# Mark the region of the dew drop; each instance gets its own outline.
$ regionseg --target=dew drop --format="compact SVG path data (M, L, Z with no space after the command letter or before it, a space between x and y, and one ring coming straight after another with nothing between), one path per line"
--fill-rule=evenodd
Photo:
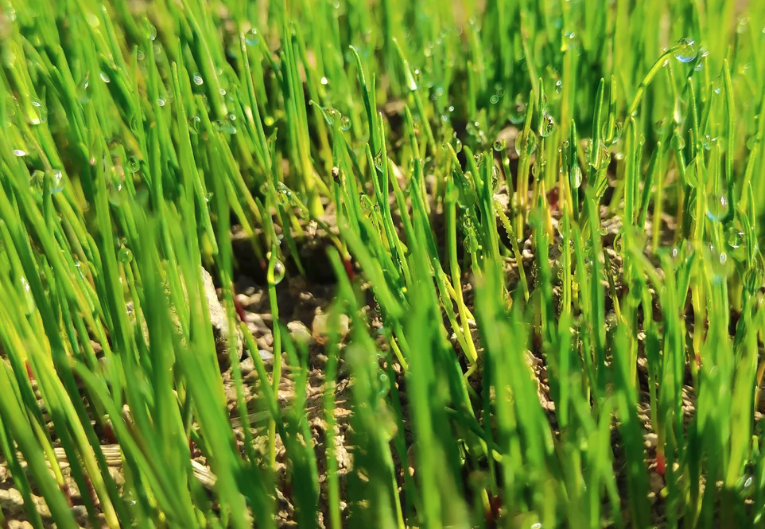
M195 85L200 86L204 84L204 80L198 72L194 73L192 79Z
M78 95L78 99L80 103L85 104L89 102L91 98L89 88L89 76L87 73L79 84L77 88Z
M494 150L497 152L502 152L506 151L507 143L505 139L500 139L502 140L496 140L493 145Z
M688 63L694 60L698 55L698 46L693 39L685 37L679 40L675 46L674 55L677 60L684 63Z
M562 91L562 81L560 80L558 80L555 85L555 92L556 94L560 94Z
M277 285L284 279L286 270L284 265L280 259L276 259L274 264L273 275L273 279L272 284Z
M329 83L328 79L326 77L322 77L320 81L322 85L328 85Z
M340 126L341 130L346 131L350 130L351 126L352 126L351 119L347 116L343 116L340 122Z
M553 117L548 113L544 112L542 117L542 121L539 132L541 137L548 137L554 132L555 128L555 122Z
M720 222L726 215L728 213L729 205L725 196L723 195L710 195L707 204L707 217L714 222Z
M713 90L715 94L720 94L722 90L723 82L721 76L719 76L713 81L712 86Z
M536 149L536 137L532 131L529 131L527 135L522 134L524 133L519 132L515 139L515 149L516 153L520 156L525 149L526 153L529 155L533 154Z
M676 130L672 138L672 146L674 150L679 151L685 148L685 141L683 137L679 134L678 134Z
M500 175L499 169L496 165L492 165L491 179L491 186L493 193L496 193L499 187Z
M31 98L31 102L33 113L29 120L31 125L38 125L47 122L47 108L38 98Z
M333 108L328 108L324 111L328 119L327 120L330 125L333 125L335 120L340 118L342 117L341 113L337 110Z
M571 171L570 180L572 188L579 188L582 183L582 173L580 167L576 164Z
M277 189L277 200L280 204L285 205L290 201L292 194L291 190L283 183L279 182Z
M613 135L611 143L614 144L618 143L620 141L623 131L623 125L621 121L617 121L614 125Z
M702 143L703 147L707 150L712 150L715 146L717 143L718 139L717 137L713 137L708 134L707 133L702 141Z
M135 156L132 156L128 158L126 167L130 173L135 173L139 170L140 166L140 162L139 159Z
M33 294L31 292L31 288L29 283L27 279L23 276L21 276L21 281L22 287L27 304L26 310L26 314L28 315L33 313L36 307Z
M257 46L259 43L259 35L256 29L252 28L254 29L249 30L245 35L245 43L249 46Z
M125 264L129 264L132 260L132 253L130 249L123 245L120 249L118 254L118 258L121 263Z
M13 149L13 154L18 157L23 157L27 155L27 152L23 150L19 149L15 149L14 151Z
M498 96L495 94L490 97L490 102L492 105L496 105L499 101L499 96Z
M744 240L744 233L734 226L731 226L728 230L726 236L726 241L728 245L733 249L737 249L743 244Z
M64 183L62 171L58 170L53 174L52 181L51 194L56 194L61 192L64 188Z
M101 80L105 83L110 83L110 79L106 73L104 72L100 72L100 76Z
M100 21L98 17L94 14L92 13L87 13L85 18L88 23L92 28L96 28L100 26Z

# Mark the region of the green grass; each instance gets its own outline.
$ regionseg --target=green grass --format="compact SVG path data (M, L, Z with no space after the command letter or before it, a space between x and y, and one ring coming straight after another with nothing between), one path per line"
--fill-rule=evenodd
M275 527L281 524L276 488L295 506L291 521L301 527L323 527L690 528L765 528L765 456L757 406L765 367L760 357L765 323L762 198L765 194L765 3L728 0L495 0L419 0L171 1L3 0L0 15L0 453L32 527L77 528L66 479L73 479L92 527ZM300 253L317 228L336 279L323 346L294 343L278 306L290 283L319 265ZM201 274L202 265L215 276L228 316L229 337L241 328L260 382L252 387L261 414L251 412L238 354L230 342L230 376L244 431L234 436ZM260 278L273 316L273 366L263 365L251 332L237 315L234 285L240 277ZM306 389L317 346L327 358L319 417L326 423L320 439L311 430ZM339 472L337 407L353 411L344 439L354 458L349 472ZM231 242L235 224L245 232L260 268L246 268ZM122 484L110 474L102 443L113 438L120 445ZM201 454L215 479L212 487L195 476L192 457ZM336 402L339 375L350 370L352 381L343 402ZM278 392L281 379L290 377L295 391L286 401ZM50 513L39 513L33 496L42 496ZM0 505L0 524L13 519Z

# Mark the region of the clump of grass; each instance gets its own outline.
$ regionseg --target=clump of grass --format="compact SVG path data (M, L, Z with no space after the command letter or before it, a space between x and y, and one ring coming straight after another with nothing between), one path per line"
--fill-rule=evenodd
M271 527L295 523L301 527L765 527L765 465L759 412L765 274L759 200L764 194L765 4L724 0L512 2L378 2L186 0L167 2L7 0L0 11L0 301L0 453L24 502L24 514L0 510L0 523L21 516L34 526ZM320 231L336 282L321 344L296 343L279 315L286 284L310 276L319 263L301 253ZM273 319L272 365L265 364L238 307L233 285L242 276L262 281ZM228 317L230 365L219 364L201 267L214 273ZM322 436L312 430L306 394L317 346L323 349ZM232 244L232 226L240 226L261 268L246 268ZM242 331L258 382L243 376L235 336ZM110 471L103 443L119 446L119 480ZM339 406L349 407L352 434L338 435ZM337 403L340 375L351 370L349 398ZM353 466L341 470L337 443L345 438ZM233 427L226 397L233 394L240 426ZM71 491L77 492L86 514L72 509ZM279 388L287 377L294 389L286 398ZM295 507L285 520L284 501Z

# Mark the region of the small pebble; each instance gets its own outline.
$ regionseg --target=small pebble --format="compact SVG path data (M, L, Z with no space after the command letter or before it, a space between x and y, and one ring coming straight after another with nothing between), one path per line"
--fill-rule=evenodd
M312 331L313 337L317 342L321 344L325 343L329 333L329 314L323 313L318 313L314 318L312 324ZM338 320L338 327L337 332L339 337L342 338L348 334L349 330L350 321L347 315L341 314Z
M313 337L310 331L307 326L300 321L292 321L287 324L291 337L295 342L305 344L309 344L313 341Z

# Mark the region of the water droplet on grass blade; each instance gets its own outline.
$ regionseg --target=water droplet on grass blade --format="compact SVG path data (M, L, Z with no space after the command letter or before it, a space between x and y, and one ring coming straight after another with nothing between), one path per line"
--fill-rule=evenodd
M676 45L674 52L675 58L681 62L688 63L696 59L698 52L698 46L693 39L685 37L679 40Z
M666 130L665 122L662 118L661 120L656 121L654 125L654 129L655 133L659 136L663 136Z
M255 46L259 44L259 35L256 29L252 28L254 29L249 30L245 35L245 43L249 46Z
M136 156L132 156L128 158L126 167L130 173L136 173L140 168L140 161Z
M612 144L616 144L621 138L623 131L623 125L621 121L617 121L614 125Z
M377 170L379 171L383 171L383 155L382 151L378 151L378 152L375 156L374 160L374 164Z
M496 140L493 145L494 150L498 152L502 152L506 151L507 145L507 143L505 139L500 139L502 140Z
M214 123L215 128L220 132L228 134L236 134L237 130L233 122L229 118L224 120L216 120Z
M732 270L731 261L728 257L727 253L718 249L714 244L710 244L708 251L708 260L712 273L712 282L719 283L725 280L730 274Z
M495 165L492 166L491 183L491 187L494 194L498 191L500 178L500 172L499 168Z
M156 39L157 35L157 29L152 23L148 23L148 35L150 40L153 41Z
M333 108L329 108L325 109L325 111L326 116L327 114L328 120L330 125L333 125L335 120L341 118L342 114L337 110Z
M749 20L748 17L742 17L738 22L737 26L736 31L739 34L744 34L747 30L749 24Z
M351 119L347 116L343 116L340 122L340 126L341 130L346 131L350 130L351 126L352 126Z
M679 151L685 148L686 144L684 138L676 131L675 131L672 138L672 146L674 150Z
M14 149L13 152L14 155L18 157L23 157L27 155L27 152L23 151L25 150L18 149Z
M105 83L110 83L110 79L108 75L104 72L100 72L100 75L99 73L101 80Z
M322 85L326 86L327 85L330 83L326 77L322 77L320 81Z
M274 264L273 273L273 280L272 284L277 285L284 279L286 270L285 266L280 259L276 259Z
M534 153L536 149L536 138L535 134L531 130L525 135L521 132L518 133L515 139L515 149L516 153L520 156L525 149L526 153L530 155Z
M58 170L52 175L51 186L51 191L50 189L51 194L56 194L61 192L64 188L64 183L62 171Z
M549 113L545 112L542 117L542 121L539 132L542 137L548 137L554 132L555 128L555 122L553 117Z
M129 264L132 260L132 253L130 249L123 245L120 249L118 254L118 258L121 263L125 264Z
M21 283L27 306L26 309L26 315L32 314L36 307L33 294L31 292L31 288L29 283L25 277L21 275Z
M47 122L47 108L38 98L31 98L32 113L29 120L30 124L34 125L38 125Z
M96 28L100 26L100 21L98 17L93 13L87 13L85 17L87 22L92 28Z
M702 141L702 145L706 150L710 150L714 148L714 147L717 143L718 139L717 137L713 137L708 134L707 133Z
M204 80L198 72L194 73L192 79L194 84L198 86L200 86L204 84Z
M727 199L724 195L713 195L708 196L707 207L707 217L714 222L719 222L727 215L729 207Z
M483 153L479 153L481 152L474 154L474 160L477 166L480 167L483 162L484 156L483 158Z
M198 127L201 120L199 116L193 116L189 118L188 123L190 132L194 134L198 132Z
M560 94L562 90L562 81L560 80L558 80L555 85L555 92L556 94Z
M78 99L80 103L85 104L89 102L91 97L89 87L89 76L90 75L86 74L77 87Z
M564 40L561 52L562 51L576 49L576 33L572 31L567 31L564 35Z
M604 144L602 142L599 149L598 157L597 170L606 169L610 164L612 155L611 154L611 149Z
M582 183L582 173L580 167L576 164L571 171L570 180L572 188L579 188Z
M490 97L490 103L494 105L496 105L499 101L499 96L498 96L495 94Z
M732 226L728 229L726 237L726 241L729 246L734 249L738 249L742 245L744 241L744 233L734 226Z
M280 204L285 205L290 201L292 194L291 190L283 183L279 182L277 189L277 200Z
M723 85L723 81L721 76L717 76L712 83L712 87L715 94L720 94L722 90Z

